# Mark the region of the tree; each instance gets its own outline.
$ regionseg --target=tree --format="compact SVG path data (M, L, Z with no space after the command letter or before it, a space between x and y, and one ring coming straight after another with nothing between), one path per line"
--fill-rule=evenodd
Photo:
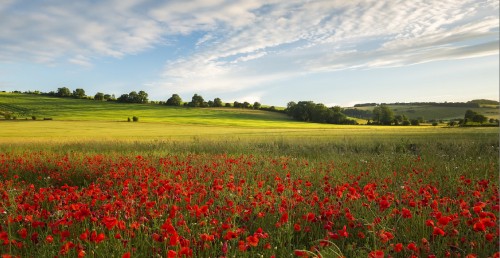
M469 120L469 121L473 119L473 118L477 113L469 109L470 110L466 110L464 118L465 119Z
M103 93L99 92L97 92L94 97L94 100L98 100L100 101L104 100L104 96L105 96Z
M146 92L141 90L141 91L138 92L137 99L136 103L148 103L148 94Z
M376 123L384 125L391 125L394 119L394 115L393 112L388 106L384 105L376 106L373 110L373 116L372 118Z
M81 99L86 97L84 89L78 88L74 90L72 96L73 94L74 99L75 98Z
M243 104L243 108L251 108L251 107L250 103L245 101Z
M108 94L104 94L104 100L109 101L115 100L115 96L113 95Z
M481 124L487 122L487 117L483 116L485 115L479 114L475 114L472 119L473 122L479 123Z
M171 97L167 100L166 105L171 106L180 106L182 105L182 101L181 97L177 94L173 94L172 97Z
M119 97L118 97L117 101L119 102L123 102L125 103L129 102L129 94L123 94Z
M222 107L223 105L223 104L220 98L215 98L213 101L213 107Z
M197 94L194 94L192 98L192 100L189 104L190 106L195 107L202 107L203 105L204 100L203 97Z
M71 96L71 92L69 88L65 87L61 87L63 88L58 88L57 91L56 96L61 97L69 97Z
M255 109L260 109L261 107L261 103L257 102L254 102L253 107Z
M133 91L128 94L128 99L124 102L135 103L140 103L139 100L139 96L137 92L135 91Z
M469 121L470 121L482 124L483 123L487 122L488 118L483 115L476 112L472 110L467 110L464 116L464 120Z
M243 107L242 103L238 102L239 101L234 101L233 106L233 107L238 108L239 108Z

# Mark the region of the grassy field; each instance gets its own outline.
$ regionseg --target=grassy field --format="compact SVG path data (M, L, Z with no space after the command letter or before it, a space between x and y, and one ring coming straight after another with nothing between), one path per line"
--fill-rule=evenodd
M0 108L55 120L0 120L0 254L22 257L142 257L153 255L157 257L477 257L499 257L499 235L497 214L500 209L498 196L499 144L498 128L488 127L400 126L334 125L294 122L281 114L251 110L170 108L165 106L124 104L12 94L0 94ZM140 116L140 123L126 122L126 117Z
M286 127L295 124L286 115L273 112L269 112L254 110L230 108L198 108L170 107L162 105L152 104L126 104L114 102L95 101L79 99L49 97L45 96L22 94L0 93L0 111L10 111L22 119L26 117L30 119L33 115L40 119L47 117L53 118L54 120L77 121L126 121L134 116L138 116L141 122L161 122L173 124L223 125L228 125L258 127L265 123L271 127L278 125Z

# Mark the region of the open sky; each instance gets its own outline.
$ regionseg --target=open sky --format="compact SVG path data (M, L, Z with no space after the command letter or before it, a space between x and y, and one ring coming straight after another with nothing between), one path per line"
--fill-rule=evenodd
M239 101L258 102L284 107L289 101L310 100L331 105L349 106L364 102L461 101L482 98L499 100L499 0L195 0L86 0L76 1L54 0L0 0L0 90L30 90L51 91L64 86L72 89L83 88L89 96L99 91L117 95L142 90L146 91L152 100L166 100L175 92L188 102L195 92L208 100L219 97L226 102Z

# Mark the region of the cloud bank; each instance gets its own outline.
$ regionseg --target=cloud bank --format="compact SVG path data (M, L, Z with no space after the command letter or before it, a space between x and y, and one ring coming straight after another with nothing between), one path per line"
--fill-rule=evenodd
M174 59L167 59L159 80L152 83L158 87L174 88L179 91L234 91L313 73L318 73L349 69L367 69L410 65L434 61L477 57L498 54L499 34L499 3L495 0L467 0L417 1L395 0L357 0L343 1L321 0L276 0L232 1L228 0L158 1L146 0L58 1L0 0L0 62L35 62L47 64L71 64L89 67L105 58L121 58L168 45L182 44L178 39L184 37L193 37L192 50Z

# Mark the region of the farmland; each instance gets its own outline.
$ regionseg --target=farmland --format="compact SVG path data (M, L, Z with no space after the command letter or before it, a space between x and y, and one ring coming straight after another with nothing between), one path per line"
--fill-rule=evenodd
M426 126L391 127L377 126L344 126L295 122L280 114L252 110L168 108L161 106L96 103L92 101L38 97L17 97L8 99L0 93L6 105L55 119L51 121L13 120L0 122L0 254L20 257L49 256L72 257L321 257L497 257L499 246L498 213L500 208L498 196L499 144L498 128L454 128ZM127 116L140 116L139 123L126 122Z

